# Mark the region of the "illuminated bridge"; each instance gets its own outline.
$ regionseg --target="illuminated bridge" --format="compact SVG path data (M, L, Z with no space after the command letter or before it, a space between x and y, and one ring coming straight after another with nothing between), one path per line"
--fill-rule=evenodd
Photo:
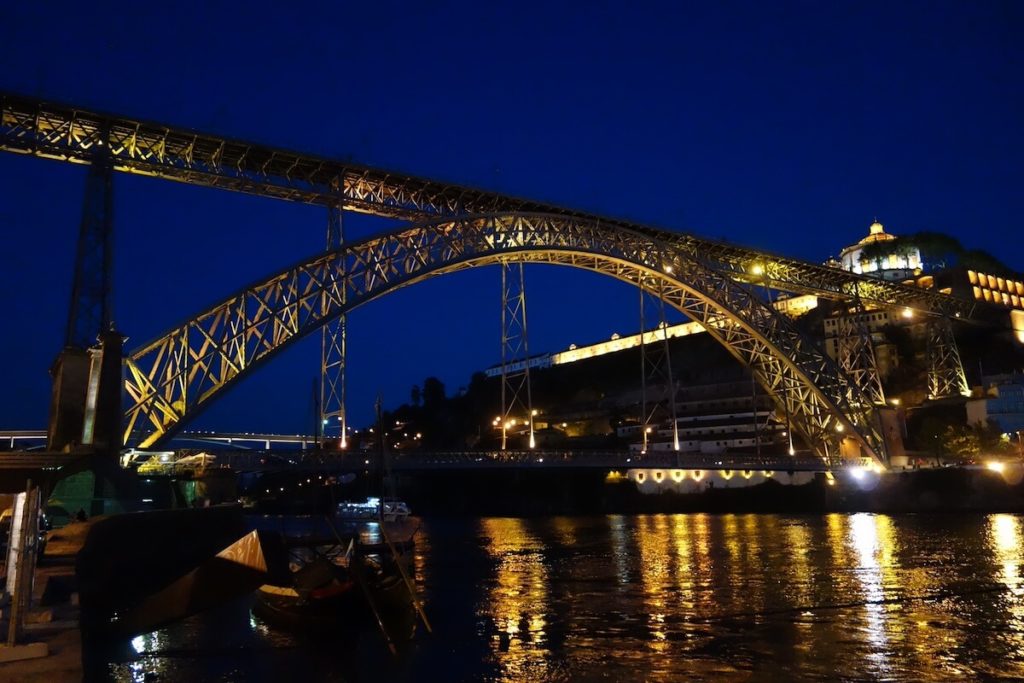
M837 362L770 305L775 292L810 294L860 307L897 307L920 313L929 323L930 395L934 398L962 394L967 388L949 320L973 317L976 302L682 233L398 173L9 94L0 94L0 150L90 166L66 346L87 360L66 355L55 385L55 413L47 433L52 450L73 442L117 449L123 444L155 448L167 443L200 411L260 365L308 334L322 333L323 419L344 438L345 314L404 286L480 265L500 265L505 306L503 367L511 368L517 357L526 357L525 296L522 291L522 263L540 263L589 270L632 284L658 301L677 310L699 324L749 370L824 464L862 456L886 464L892 436L884 418L884 403L868 330L851 323ZM109 328L111 187L114 172L129 173L327 207L327 250L304 263L289 266L195 314L192 319L120 357L111 352L108 364L91 344ZM404 226L354 243L342 239L341 216L345 210L404 220ZM529 374L503 373L503 415L524 407L529 415ZM95 380L100 389L86 393L84 423L59 407L70 401L72 371ZM127 410L121 415L120 398L127 397Z

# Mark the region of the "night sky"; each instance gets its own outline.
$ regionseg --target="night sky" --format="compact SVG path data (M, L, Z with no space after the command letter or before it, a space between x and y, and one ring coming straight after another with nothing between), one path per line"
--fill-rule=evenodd
M278 3L135 3L116 8L106 3L7 3L0 15L0 89L538 199L771 250L818 263L864 235L876 215L892 233L941 230L1024 270L1024 96L1024 4L1010 2L632 3L447 3ZM116 181L116 320L131 349L255 280L323 248L324 209L118 174ZM49 393L48 367L62 346L85 168L4 154L0 156L0 293L2 303L0 428L44 427ZM376 393L392 406L408 400L410 387L435 374L454 392L475 371L499 361L499 270L490 268L428 281L370 305L350 315L350 414L357 425L369 421ZM621 283L570 269L528 267L530 351L552 351L636 330L637 294ZM226 430L309 431L312 423L311 388L319 363L319 333L300 342L230 392L191 426ZM348 214L345 234L350 241L389 228L387 221Z

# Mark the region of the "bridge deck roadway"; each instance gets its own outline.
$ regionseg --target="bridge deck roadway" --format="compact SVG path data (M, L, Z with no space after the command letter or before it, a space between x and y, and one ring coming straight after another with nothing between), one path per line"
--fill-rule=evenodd
M0 150L74 163L90 163L100 148L111 157L115 170L292 201L342 207L347 210L412 221L476 213L542 213L588 219L646 233L691 254L744 282L770 283L777 289L840 299L856 298L881 305L906 306L925 312L969 318L979 303L911 286L884 281L749 248L534 201L415 176L230 139L166 125L149 123L0 91ZM749 274L753 264L762 264L763 272L756 277Z

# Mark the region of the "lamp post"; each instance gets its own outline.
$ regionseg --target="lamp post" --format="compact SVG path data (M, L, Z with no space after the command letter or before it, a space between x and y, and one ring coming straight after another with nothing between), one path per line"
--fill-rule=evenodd
M898 398L893 398L890 402L895 409L900 425L900 433L902 438L905 439L908 437L905 411L901 407L901 400Z

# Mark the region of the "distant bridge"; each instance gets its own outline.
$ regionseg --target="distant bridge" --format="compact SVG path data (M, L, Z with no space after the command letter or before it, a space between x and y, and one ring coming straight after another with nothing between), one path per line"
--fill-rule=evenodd
M216 444L240 444L239 448L258 448L261 444L264 450L270 450L273 444L286 444L297 445L303 449L317 443L318 437L307 435L297 435L262 433L232 432L182 431L175 438L183 441L206 442ZM19 446L34 445L40 446L45 444L47 437L46 430L9 430L0 432L0 443L8 446L10 450L17 450ZM244 444L256 444L252 446Z

